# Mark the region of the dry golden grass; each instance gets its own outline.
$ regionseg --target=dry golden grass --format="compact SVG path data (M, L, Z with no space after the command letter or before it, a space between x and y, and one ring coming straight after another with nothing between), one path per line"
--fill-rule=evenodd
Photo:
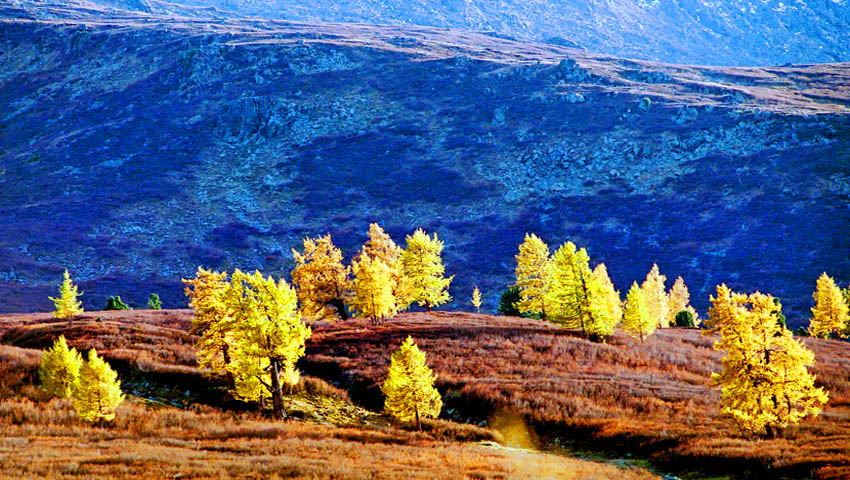
M78 421L68 400L34 401L28 398L0 400L0 478L158 478L343 478L347 479L442 478L543 478L564 479L599 478L651 479L656 477L644 471L532 452L434 440L427 435L390 428L341 428L300 421L274 422L254 414L223 412L211 409L203 412L182 411L172 408L153 409L132 401L120 406L115 424L105 427L96 427Z
M714 340L693 329L669 329L658 331L643 344L617 332L606 344L596 344L578 337L576 333L542 321L470 314L437 312L404 314L376 329L361 320L315 328L304 364L308 371L333 380L334 375L351 385L353 398L366 402L379 402L377 387L383 380L389 363L389 354L408 334L414 337L439 377L438 385L454 415L478 420L496 409L512 410L536 427L536 434L548 440L643 454L672 469L700 469L719 473L746 470L767 475L814 476L818 478L850 478L850 359L847 342L806 339L806 343L815 353L818 384L830 391L830 401L822 415L787 430L783 439L765 440L745 436L717 414L718 391L708 387L711 372L720 370L721 354L711 349Z
M140 400L127 401L119 408L116 421L108 426L93 426L77 419L68 400L48 399L33 385L40 351L0 344L0 375L7 380L0 392L0 478L130 478L134 479L191 478L249 478L430 479L434 478L515 479L651 479L659 477L642 470L539 453L447 439L481 440L495 437L489 431L470 425L466 426L440 420L427 422L423 433L393 428L385 419L346 403L347 395L322 381L305 377L304 385L289 407L296 411L306 411L326 425L304 421L274 422L255 412L234 412L197 404L190 410L151 407ZM34 347L46 346L62 332L76 348L96 347L108 357L119 357L150 369L151 373L180 374L176 377L203 381L186 359L193 358L185 332L188 316L186 312L138 312L108 312L72 322L57 322L45 316L0 317L0 339ZM339 426L347 421L353 426Z

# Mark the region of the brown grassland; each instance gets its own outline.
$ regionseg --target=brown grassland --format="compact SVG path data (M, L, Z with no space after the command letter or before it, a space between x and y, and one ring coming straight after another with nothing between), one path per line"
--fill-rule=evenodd
M721 353L712 349L714 339L695 329L666 329L657 331L642 344L619 331L604 344L588 342L575 332L542 321L495 316L440 312L402 314L382 327L370 328L367 322L358 321L315 328L303 363L307 371L333 381L334 370L353 396L365 403L378 401L378 385L383 381L389 360L387 353L412 334L439 376L438 386L452 415L459 419L481 419L503 411L513 412L532 425L539 444L599 449L650 457L655 463L677 471L697 468L706 473L728 474L748 471L752 478L813 477L823 479L850 479L850 345L842 341L805 339L807 346L815 352L817 384L829 391L830 399L821 415L788 429L780 439L759 439L743 434L718 414L719 391L708 386L711 374L720 370Z
M317 378L305 377L301 388L290 398L289 412L306 420L277 422L258 412L234 406L194 368L193 338L187 335L189 311L88 312L70 322L53 320L48 314L0 316L0 479L11 478L347 478L390 479L394 478L559 479L605 478L646 479L659 478L644 470L501 446L502 435L488 429L441 420L428 421L422 433L394 427L384 417L351 404L346 393ZM131 396L119 409L116 420L108 425L92 425L77 419L69 400L49 399L36 387L40 350L61 333L78 349L97 348L120 372L125 392L144 393L143 397ZM162 406L162 400L185 408Z
M692 328L659 330L642 344L618 331L604 344L590 343L575 332L544 321L462 313L405 313L376 328L367 319L315 325L301 367L308 376L292 405L314 405L296 413L319 422L273 422L255 412L232 407L194 368L193 340L187 333L190 311L89 312L71 322L57 322L45 314L0 316L0 476L60 478L80 474L159 478L183 473L183 478L238 477L353 478L541 478L646 478L649 472L514 449L488 447L472 441L488 440L560 451L594 451L600 456L646 458L663 470L731 475L743 478L812 477L822 479L850 478L850 358L846 342L805 339L815 353L817 384L829 391L830 399L823 413L769 440L744 435L717 413L718 392L708 386L711 372L719 370L721 354L712 350L713 339ZM91 427L75 418L68 401L45 399L34 386L40 348L46 347L62 332L77 349L97 348L118 368L126 387L189 409L157 408L139 399L124 403L112 427ZM378 410L383 400L378 386L385 378L390 354L408 334L415 338L437 375L445 419L490 425L501 432L445 421L431 421L423 434L395 428L378 415L347 403L348 395L359 405Z

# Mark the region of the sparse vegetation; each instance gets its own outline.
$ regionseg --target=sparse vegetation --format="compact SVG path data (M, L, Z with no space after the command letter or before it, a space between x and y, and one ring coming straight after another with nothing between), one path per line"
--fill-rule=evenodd
M55 305L54 317L62 319L70 318L78 314L83 312L82 303L76 299L83 294L78 291L78 287L73 282L67 269L63 273L63 281L59 288L59 297L48 297Z
M123 302L120 296L110 296L107 300L105 305L104 310L108 311L109 310L130 310L130 306Z
M155 293L151 293L148 298L147 307L152 310L162 310L162 303L159 295Z

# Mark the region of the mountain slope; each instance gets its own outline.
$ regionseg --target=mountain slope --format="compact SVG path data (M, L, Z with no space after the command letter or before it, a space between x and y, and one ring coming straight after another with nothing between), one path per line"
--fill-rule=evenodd
M494 310L500 290L512 280L513 256L525 232L538 232L553 246L568 239L587 247L593 261L605 261L621 292L656 261L671 279L683 274L700 309L716 283L727 282L735 289L768 291L781 297L793 325L805 320L816 276L827 270L844 284L850 281L849 137L850 64L761 68L702 68L631 61L551 45L513 41L480 34L423 27L293 23L275 20L164 16L107 8L98 4L65 2L36 10L7 5L3 11L0 75L0 190L0 311L44 310L65 266L83 284L87 308L102 308L106 296L118 294L139 307L153 290L170 306L186 305L178 278L191 275L197 266L254 269L285 276L292 266L290 252L304 236L330 232L349 258L360 247L370 221L379 221L399 242L418 225L445 238L447 270L457 275L452 291L458 304L466 303L474 283L483 288L486 309Z
M548 40L615 55L673 63L690 63L716 65L765 65L789 63L818 63L850 60L850 7L845 0L801 0L792 2L776 0L728 0L720 2L704 0L611 0L603 2L587 0L506 0L495 2L488 0L345 0L317 0L306 2L295 0L184 0L178 4L156 0L98 0L104 4L150 12L190 15L256 16L310 22L347 22L429 26L484 31L530 40Z

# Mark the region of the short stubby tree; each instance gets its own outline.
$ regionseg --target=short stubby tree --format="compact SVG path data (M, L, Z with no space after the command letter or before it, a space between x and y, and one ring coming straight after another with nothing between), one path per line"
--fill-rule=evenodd
M77 384L83 362L81 355L73 348L69 348L64 336L60 336L54 343L52 347L43 353L38 373L44 390L50 395L62 398L69 398Z
M427 365L425 353L419 350L412 337L408 336L399 349L392 354L388 376L381 388L386 397L384 406L384 410L399 422L405 423L416 422L417 429L421 430L421 418L438 416L442 407L442 400L438 391L433 386L436 376Z
M88 422L112 421L115 417L115 410L123 402L124 398L116 372L97 353L95 349L91 349L88 354L88 360L82 366L80 370L80 376L72 395L73 405L79 417Z

